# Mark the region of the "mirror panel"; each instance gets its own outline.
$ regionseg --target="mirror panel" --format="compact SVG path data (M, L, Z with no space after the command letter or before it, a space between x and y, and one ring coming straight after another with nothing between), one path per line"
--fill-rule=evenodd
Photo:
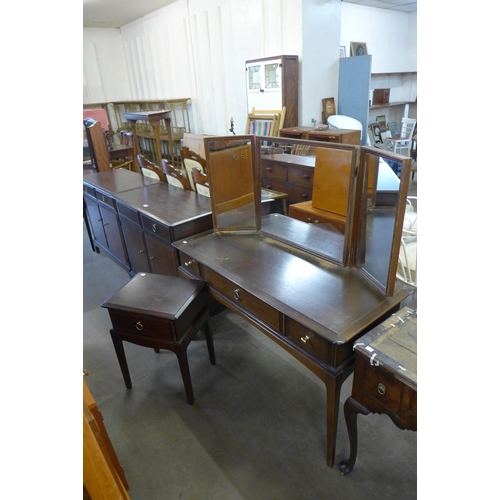
M357 211L358 215L354 225L354 230L356 234L355 249L355 264L366 278L373 283L389 297L393 294L395 285L397 264L401 239L404 213L408 191L411 162L411 158L406 157L375 148L367 147L361 147L360 172L364 181L359 183L357 197ZM400 178L395 172L400 172Z
M259 165L262 189L286 193L289 204L289 216L300 223L286 223L276 217L262 216L261 231L280 241L338 264L346 266L349 261L349 251L352 245L352 224L354 217L354 204L356 184L356 171L359 154L359 146L290 138L257 137L256 154Z
M253 166L254 162L253 153L255 141L254 136L229 136L204 138L207 162L213 223L215 231L258 231L260 224L260 213L258 209L260 202L260 189L256 187L257 181Z

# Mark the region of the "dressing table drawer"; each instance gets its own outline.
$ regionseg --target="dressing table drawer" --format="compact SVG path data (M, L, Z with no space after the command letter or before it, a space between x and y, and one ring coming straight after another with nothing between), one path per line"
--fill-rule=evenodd
M194 274L199 277L201 277L200 267L198 261L197 261L181 251L179 251L180 263L181 267L189 272Z
M286 323L286 336L289 338L299 347L320 359L326 363L331 365L331 345L327 340L291 319L287 318Z
M280 331L280 315L278 311L254 296L245 290L240 288L229 280L219 275L210 269L204 268L204 278L207 283L215 289L220 292L233 303L249 312L251 315L255 316L269 325L277 331Z

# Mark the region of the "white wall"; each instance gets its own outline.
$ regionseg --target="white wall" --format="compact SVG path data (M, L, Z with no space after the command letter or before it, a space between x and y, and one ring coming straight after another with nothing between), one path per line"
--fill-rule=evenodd
M192 132L225 135L229 134L230 117L234 117L236 133L243 133L247 121L245 60L286 54L299 55L299 125L311 125L311 118L321 123L321 98L338 96L338 45L349 45L349 41L365 41L373 58L373 71L408 71L417 61L412 49L416 46L416 16L342 3L337 0L196 0L179 0L118 30L84 28L84 103L124 100L191 98L190 114Z
M417 13L409 14L388 10L368 7L347 3L342 3L342 18L340 44L346 47L346 54L350 55L350 42L363 42L367 44L368 53L372 55L372 73L411 71L417 71L417 55L416 51L417 33L416 29L417 21Z

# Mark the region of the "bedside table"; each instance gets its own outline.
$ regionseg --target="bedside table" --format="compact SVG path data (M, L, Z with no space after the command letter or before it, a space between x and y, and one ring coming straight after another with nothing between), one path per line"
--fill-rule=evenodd
M340 462L339 467L343 474L349 474L353 469L357 455L357 414L379 413L388 415L399 428L417 431L417 304L415 300L407 307L403 308L357 341L354 346L355 356L355 367L352 394L345 403L344 412L350 441L350 457Z
M110 332L126 387L131 389L132 385L122 341L127 341L141 346L154 348L156 353L161 349L169 350L175 353L178 359L188 402L194 404L194 399L186 349L192 339L201 328L204 330L211 364L216 363L212 336L209 325L209 312L204 291L205 282L177 277L155 274L139 273L101 306L108 309L113 328Z

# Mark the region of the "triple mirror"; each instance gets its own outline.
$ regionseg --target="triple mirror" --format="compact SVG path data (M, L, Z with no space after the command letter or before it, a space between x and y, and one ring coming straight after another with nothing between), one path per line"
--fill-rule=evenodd
M412 159L374 148L295 139L247 135L247 136L208 137L204 139L208 170L214 231L220 233L238 233L259 232L289 246L343 267L354 267L387 297L393 294L411 164ZM263 209L266 205L260 191L286 193L288 202L288 214L267 213ZM300 208L304 210L311 208L315 214L324 212L336 221L334 226L323 219L316 221L314 217L308 222L287 216Z

